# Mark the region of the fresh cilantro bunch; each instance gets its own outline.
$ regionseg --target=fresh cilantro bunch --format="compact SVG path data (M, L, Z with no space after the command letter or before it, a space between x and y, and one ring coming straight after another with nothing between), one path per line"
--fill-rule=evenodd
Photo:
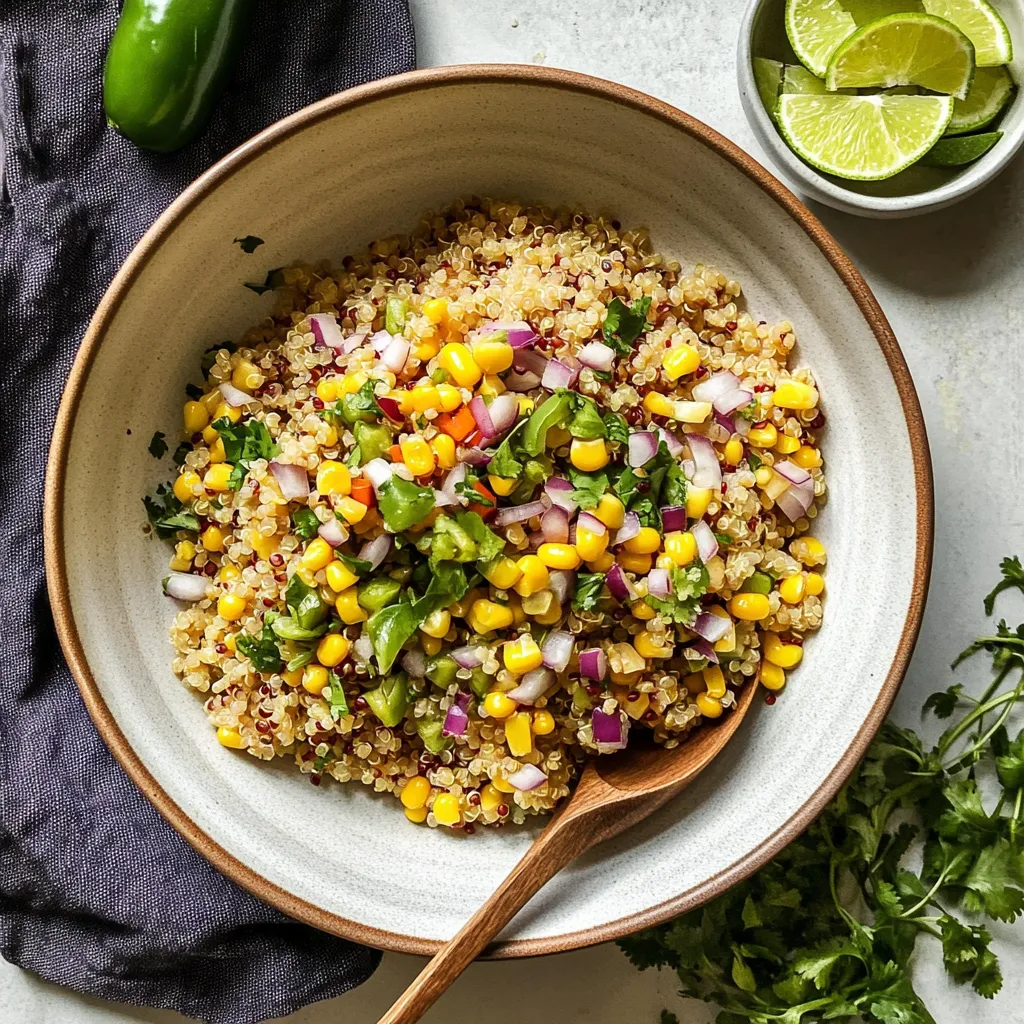
M941 942L944 966L953 980L990 999L1001 989L1002 977L984 917L1012 923L1024 910L1024 729L1010 737L1009 714L1024 701L1024 624L1012 630L1000 621L994 635L979 638L958 657L953 667L981 651L991 654L995 678L979 698L969 697L959 684L928 697L924 709L951 723L929 749L913 731L886 722L863 761L814 825L757 874L697 910L619 943L637 967L670 966L678 972L685 994L719 1005L718 1024L797 1024L858 1018L876 1024L935 1024L912 984L910 964L919 934L929 934ZM1024 571L1017 557L1002 561L1002 579L984 603L990 614L997 594L1009 588L1024 589ZM986 768L996 793L983 799L978 780ZM675 1020L666 1010L662 1022Z

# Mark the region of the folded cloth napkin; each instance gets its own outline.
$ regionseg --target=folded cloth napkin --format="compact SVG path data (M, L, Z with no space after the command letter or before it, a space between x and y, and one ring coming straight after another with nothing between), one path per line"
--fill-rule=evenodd
M0 639L0 953L17 965L81 992L128 1003L172 1008L213 1023L243 1024L289 1013L304 1004L339 994L368 978L380 954L293 922L222 877L167 825L115 762L90 721L57 645L45 589L41 519L45 459L62 386L89 318L114 272L144 231L178 193L212 162L270 123L335 91L415 66L414 34L405 0L256 0L254 18L237 71L203 136L180 152L164 156L142 151L107 127L102 112L102 65L119 7L114 0L0 0L0 109L5 185L0 202L0 550L3 558Z

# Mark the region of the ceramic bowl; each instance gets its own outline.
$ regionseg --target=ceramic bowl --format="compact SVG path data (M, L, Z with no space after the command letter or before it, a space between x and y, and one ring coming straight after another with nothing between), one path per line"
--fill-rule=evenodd
M1001 115L998 125L1004 137L980 159L955 171L916 165L889 179L878 182L853 182L825 174L801 160L787 145L759 97L753 73L753 57L767 57L789 63L799 63L787 40L784 25L785 0L749 0L740 30L737 60L737 74L742 107L757 139L787 179L808 196L831 207L870 218L887 219L907 217L941 209L972 195L993 179L1013 160L1024 141L1024 99L1019 88ZM1014 44L1014 59L1009 66L1016 82L1024 82L1024 2L1020 0L989 0L1005 20Z
M800 333L799 361L814 365L830 424L825 447L832 496L816 530L830 552L826 628L808 643L804 663L775 707L758 704L728 748L685 794L652 818L568 868L517 917L493 952L508 957L557 951L615 937L695 906L755 869L811 821L858 760L889 707L906 667L919 625L930 562L932 504L929 455L918 401L897 342L864 281L821 225L778 181L738 148L686 114L635 91L566 72L514 66L478 66L419 71L337 95L278 123L230 155L188 188L146 235L114 280L86 335L63 398L49 464L46 540L51 595L62 643L91 714L116 756L160 811L218 868L286 913L323 929L389 949L428 953L459 928L525 851L536 830L479 831L472 837L409 825L395 802L358 785L314 787L290 765L266 764L218 746L198 698L172 676L167 632L174 610L159 590L169 556L165 545L143 536L141 495L171 472L146 452L154 430L177 437L184 386L207 345L237 335L267 312L272 301L241 286L290 260L341 259L369 241L414 226L421 214L470 193L578 204L652 229L656 246L686 263L713 262L743 283L749 308L768 321L789 317ZM251 233L266 243L248 256L231 240Z

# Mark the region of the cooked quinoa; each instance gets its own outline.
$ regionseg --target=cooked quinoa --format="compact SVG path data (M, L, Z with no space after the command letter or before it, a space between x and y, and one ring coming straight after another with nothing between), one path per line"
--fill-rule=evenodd
M740 285L707 265L684 273L678 262L652 253L648 233L579 212L473 199L424 219L410 236L384 239L334 268L299 265L273 272L275 311L237 342L208 351L202 387L190 385L176 479L147 500L152 530L175 543L165 591L182 602L171 629L174 673L201 695L219 743L263 759L291 757L312 782L354 780L399 798L410 821L466 830L549 812L565 797L587 757L620 749L645 733L668 748L703 721L730 712L738 688L761 681L771 703L801 659L803 639L822 624L824 547L808 533L826 494L816 431L824 424L811 371L789 367L796 339L790 322L760 322L740 307Z

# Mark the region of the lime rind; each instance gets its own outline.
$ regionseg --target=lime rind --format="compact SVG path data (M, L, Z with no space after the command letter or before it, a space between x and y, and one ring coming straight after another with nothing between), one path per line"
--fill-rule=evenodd
M919 160L941 137L952 114L953 98L944 96L782 94L779 99L778 112L779 128L788 145L804 160L819 170L849 180L873 181L892 177Z
M1013 56L1012 38L1003 19L987 0L922 0L926 13L945 19L955 25L971 39L976 51L975 58L978 67L993 67L1009 63Z
M786 0L784 20L787 36L796 55L803 65L820 78L824 78L830 58L840 44L860 27L880 18L906 9L907 0L810 0Z
M975 161L987 153L1002 137L1003 132L995 131L967 136L947 136L942 138L920 159L923 165L934 167L960 167Z
M953 136L975 131L990 124L1007 105L1016 87L1007 67L978 67L967 98L955 101L953 116L946 131L947 135Z
M781 88L784 68L782 62L767 58L755 57L752 62L755 82L760 100L768 113L774 119L778 96Z
M825 79L829 92L843 87L862 88L888 88L913 84L960 98L966 97L975 74L974 48L968 37L951 23L929 14L907 13L887 16L860 28L840 45L830 60ZM902 58L897 66L896 55Z

